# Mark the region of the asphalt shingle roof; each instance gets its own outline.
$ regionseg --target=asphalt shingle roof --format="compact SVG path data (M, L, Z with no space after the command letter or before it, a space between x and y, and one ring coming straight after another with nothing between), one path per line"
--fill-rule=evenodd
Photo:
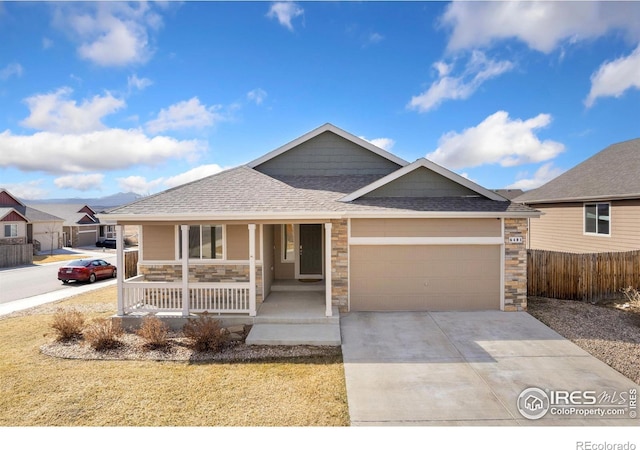
M525 193L513 200L518 202L529 203L605 198L626 197L640 197L640 137L610 146L561 175L536 189Z
M113 214L151 215L158 214L170 215L263 212L283 213L302 212L386 212L390 210L397 212L455 211L460 212L534 212L530 207L505 201L497 201L479 197L399 198L362 198L347 203L339 201L342 197L379 179L380 175L346 176L280 177L276 179L245 166L241 166L149 197L109 211Z
M82 212L77 212L87 205L81 204L64 204L52 203L50 204L33 204L27 205L27 207L41 211L43 213L62 218L65 226L73 226L78 224L85 216L89 216L89 214ZM98 223L97 218L95 223Z

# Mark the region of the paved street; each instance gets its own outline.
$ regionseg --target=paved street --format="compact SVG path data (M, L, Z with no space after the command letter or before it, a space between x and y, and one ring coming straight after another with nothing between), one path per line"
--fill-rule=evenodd
M83 286L83 283L70 283L64 286L57 278L57 269L67 263L68 261L63 262L0 270L0 304L4 304L18 300L63 290L76 290ZM100 257L115 265L116 258L115 254L111 252L84 252L83 255ZM97 281L98 286L106 281Z

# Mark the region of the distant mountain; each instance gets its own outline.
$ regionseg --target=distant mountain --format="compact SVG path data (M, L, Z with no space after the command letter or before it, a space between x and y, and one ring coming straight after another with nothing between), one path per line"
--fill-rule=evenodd
M73 203L82 204L86 204L99 211L107 208L111 208L127 204L137 200L145 196L130 192L128 193L120 193L98 198L64 198L54 199L32 200L28 201L29 204L49 204L64 203L68 204Z

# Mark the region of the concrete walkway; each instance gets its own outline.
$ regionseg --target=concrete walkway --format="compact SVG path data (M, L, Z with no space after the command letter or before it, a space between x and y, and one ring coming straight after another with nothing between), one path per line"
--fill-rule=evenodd
M631 418L628 404L623 416L611 417L608 410L603 416L552 413L552 404L546 415L536 420L524 418L518 407L518 397L526 388L537 387L544 391L594 391L598 397L598 405L575 407L597 414L596 407L606 410L617 407L622 395L627 399L631 389L639 389L636 384L578 347L526 313L508 313L496 311L477 312L349 313L341 316L342 344L350 418L353 426L445 425L569 425L573 426L618 425L640 425L640 420ZM600 400L602 394L610 396L609 401Z

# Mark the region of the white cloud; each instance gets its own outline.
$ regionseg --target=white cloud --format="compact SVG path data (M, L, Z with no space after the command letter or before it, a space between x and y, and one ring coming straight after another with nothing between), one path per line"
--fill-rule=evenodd
M18 63L10 63L0 70L0 80L8 80L11 76L20 77L24 70L22 66Z
M127 78L127 82L129 90L135 89L138 90L142 90L152 85L153 83L151 79L145 78L138 78L135 73Z
M258 88L251 91L246 94L248 100L252 102L255 102L256 105L261 105L266 98L267 96L267 92L260 88Z
M562 2L542 1L520 2L494 1L496 2L452 2L441 19L442 25L451 28L452 32L448 45L449 50L456 50L485 47L497 40L515 38L524 42L531 48L545 53L549 53L565 42L573 43L602 36L614 28L624 31L632 39L640 39L640 2Z
M525 120L517 119L510 119L508 113L504 111L498 111L487 118L476 126L466 129L462 133L450 132L440 137L438 149L426 155L428 159L451 169L469 168L486 164L499 164L504 167L544 161L554 158L564 150L564 144L549 140L542 141L535 135L535 131L548 125L551 121L551 116L547 114L540 114L533 118Z
M183 173L169 178L163 181L163 184L169 188L173 187L197 180L220 172L224 170L223 168L216 164L209 164L207 165L202 165Z
M206 144L196 140L178 140L164 136L148 137L140 129L109 129L79 134L66 134L46 132L39 132L32 135L14 135L8 130L0 134L0 167L12 167L25 171L40 171L57 174L90 172L119 169L138 164L156 165L168 159L175 158L193 160L206 149Z
M395 145L395 141L393 139L389 138L375 138L370 140L365 138L366 137L361 136L360 138L376 146L385 150L390 151L393 147Z
M292 19L304 15L304 10L300 6L293 2L285 1L287 2L276 2L272 4L267 15L270 18L277 18L278 22L290 30L293 31Z
M101 189L104 178L103 174L96 173L94 174L71 175L55 178L54 183L59 189L72 189L84 191Z
M46 198L49 196L49 191L41 187L44 181L42 178L38 180L33 180L22 183L15 183L3 184L1 187L6 189L13 195L21 199L28 200L34 200Z
M152 52L149 41L149 34L150 30L159 28L162 24L160 16L156 14L148 3L131 4L122 2L97 2L88 4L74 5L59 5L56 14L56 21L59 27L71 32L79 42L78 53L81 58L89 60L101 66L122 66L134 63L142 63L147 61Z
M50 48L53 47L54 44L53 40L50 39L46 37L43 37L42 42L42 46L45 50Z
M105 116L113 113L125 106L125 102L107 93L103 96L96 95L90 100L85 100L78 106L75 100L67 99L73 91L67 87L63 87L54 92L46 94L38 94L24 99L30 110L30 115L22 121L21 125L39 130L50 131L60 133L80 133L105 129L105 125L100 120Z
M168 188L174 187L204 178L211 175L218 173L225 169L216 164L209 164L196 167L186 172L168 178L162 177L152 180L148 180L144 177L140 176L131 176L117 179L120 189L126 192L133 192L144 195L155 192L161 187Z
M534 189L544 184L562 174L564 170L553 166L553 162L549 162L539 167L538 169L531 178L526 178L529 174L520 174L517 181L506 187L508 189L518 189L527 190Z
M224 116L219 112L222 106L218 105L208 107L200 103L198 97L194 97L189 100L180 102L160 111L157 118L146 123L146 127L151 133L156 133L168 130L175 130L187 128L203 128L212 126L221 121L225 120Z
M438 73L438 80L433 82L428 90L412 98L407 107L421 112L425 112L435 108L446 100L461 100L469 98L485 81L498 76L513 69L514 65L509 61L497 61L488 59L484 53L477 50L473 52L462 73L457 76L449 76L454 66L443 61L434 62L434 68Z
M368 44L376 44L384 40L384 36L376 32L373 32L369 34L367 41Z
M586 107L591 107L598 97L609 97L607 96L619 97L627 90L633 88L640 89L640 45L628 56L619 58L613 61L603 63L597 71L591 77L591 89L585 101Z
M154 192L162 183L163 179L161 178L151 181L147 181L145 177L139 176L131 176L123 178L117 178L118 185L120 190L124 192L133 192L142 195L146 195Z

